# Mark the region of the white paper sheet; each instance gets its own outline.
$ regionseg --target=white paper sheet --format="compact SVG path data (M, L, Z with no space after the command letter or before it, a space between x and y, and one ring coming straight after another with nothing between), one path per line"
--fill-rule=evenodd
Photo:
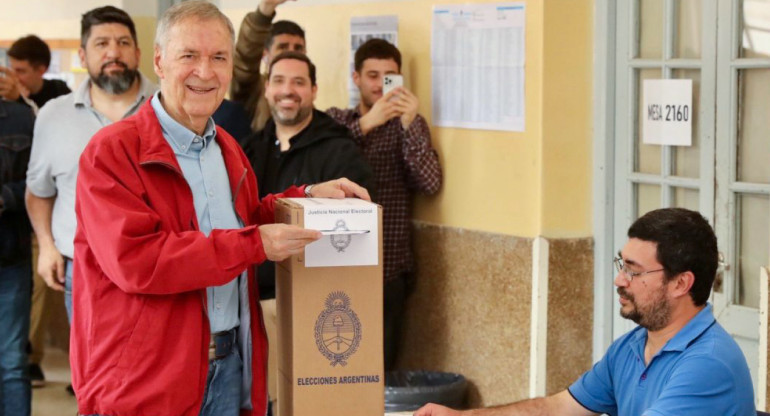
M291 200L304 206L304 228L320 230L331 235L325 235L319 240L305 247L305 267L356 266L377 265L379 252L378 208L376 204L353 198L345 199L303 198L292 198Z
M524 3L488 3L477 4L434 6L433 15L432 52L432 123L438 126L510 131L524 131L524 114L525 10Z
M360 100L360 93L353 81L352 74L355 68L354 63L354 56L359 46L368 40L374 38L383 39L398 47L398 17L394 15L379 16L352 17L350 23L350 46L351 48L349 60L348 82L349 98L349 108L353 108L357 106Z

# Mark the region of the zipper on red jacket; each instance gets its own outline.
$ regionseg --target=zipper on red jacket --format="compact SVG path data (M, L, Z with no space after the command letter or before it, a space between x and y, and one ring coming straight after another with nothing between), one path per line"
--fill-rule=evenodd
M185 182L188 186L189 190L189 185L186 180L183 173L180 169L167 162L158 160L149 160L147 161L140 162L140 166L144 166L154 164L156 164L167 168L179 175ZM208 321L207 299L206 292L204 288L201 292L202 307L204 315ZM192 192L192 190L189 191Z
M247 168L244 168L243 172L235 189L235 191L232 196L232 202L235 213L241 223L246 227L247 224L240 215L237 208L236 203L240 190L245 180L247 172Z

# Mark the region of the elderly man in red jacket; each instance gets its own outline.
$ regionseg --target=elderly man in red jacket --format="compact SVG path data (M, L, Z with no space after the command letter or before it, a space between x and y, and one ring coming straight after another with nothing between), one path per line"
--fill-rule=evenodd
M76 206L78 225L75 241L75 271L78 287L74 300L71 348L73 380L81 415L265 415L267 398L265 373L267 344L258 306L254 266L268 259L276 262L302 250L305 245L321 237L320 232L272 222L276 197L369 197L365 189L345 179L287 189L283 194L268 196L259 202L256 178L235 140L210 120L222 100L232 75L233 29L228 19L214 6L204 1L187 1L170 8L160 20L155 43L154 66L162 88L136 115L105 128L95 135L81 157Z

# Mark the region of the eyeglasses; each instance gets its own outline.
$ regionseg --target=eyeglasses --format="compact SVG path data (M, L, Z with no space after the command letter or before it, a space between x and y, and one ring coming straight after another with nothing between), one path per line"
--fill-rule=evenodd
M666 270L663 268L647 271L634 272L628 269L622 258L618 257L615 257L613 262L617 271L623 275L629 283L635 278L641 276L652 273L663 271Z

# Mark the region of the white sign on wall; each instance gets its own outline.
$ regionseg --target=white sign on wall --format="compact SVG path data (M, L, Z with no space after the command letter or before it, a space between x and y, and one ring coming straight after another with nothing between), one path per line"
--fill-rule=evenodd
M692 79L648 79L643 82L643 106L642 110L643 128L643 143L650 144L680 146L692 146Z

